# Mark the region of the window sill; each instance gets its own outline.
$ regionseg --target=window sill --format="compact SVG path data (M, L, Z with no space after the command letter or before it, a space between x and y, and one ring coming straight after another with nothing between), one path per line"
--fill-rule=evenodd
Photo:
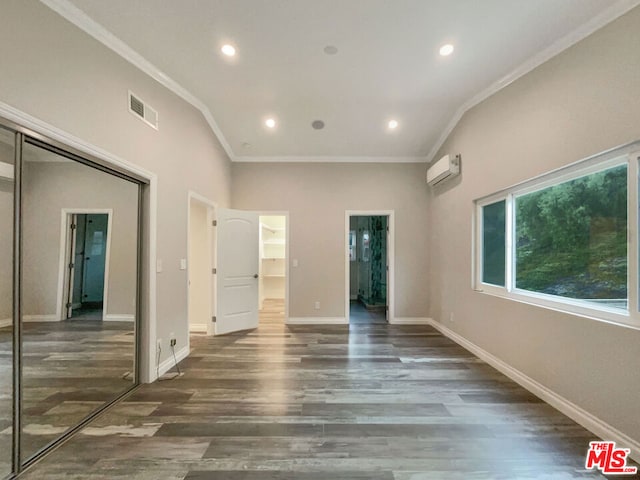
M568 314L627 328L636 330L640 330L640 319L632 317L629 312L614 308L598 307L587 305L584 302L561 299L552 295L538 294L521 290L507 291L506 289L486 284L481 284L478 288L474 288L475 292L481 293L551 310L557 312Z

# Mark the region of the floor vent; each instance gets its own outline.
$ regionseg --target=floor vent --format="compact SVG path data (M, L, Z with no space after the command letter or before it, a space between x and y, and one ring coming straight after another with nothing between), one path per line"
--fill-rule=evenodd
M139 118L152 127L158 131L158 114L155 110L145 103L138 97L131 92L129 92L129 111L134 115Z

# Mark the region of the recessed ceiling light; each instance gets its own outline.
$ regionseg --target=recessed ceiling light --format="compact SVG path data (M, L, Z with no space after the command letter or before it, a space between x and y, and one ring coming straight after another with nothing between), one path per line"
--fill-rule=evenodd
M223 54L230 57L235 56L236 52L236 51L235 47L229 44L226 44L222 46L221 50Z
M388 122L388 125L389 129L393 130L397 128L399 124L398 121L393 119Z
M440 48L439 52L441 56L447 56L454 52L454 46L451 44L445 44Z
M269 128L275 128L276 124L276 120L273 118L267 118L265 121L265 125Z
M338 53L338 49L337 47L332 45L327 45L329 46L324 47L324 53L328 55L334 55Z
M319 130L323 129L325 127L325 123L321 120L316 120L311 123L313 129Z

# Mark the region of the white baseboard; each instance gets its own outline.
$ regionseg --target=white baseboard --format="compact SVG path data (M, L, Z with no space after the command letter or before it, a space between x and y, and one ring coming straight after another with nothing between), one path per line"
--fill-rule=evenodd
M54 314L49 314L47 315L23 315L22 318L23 322L57 322L62 321Z
M188 356L190 352L189 346L184 346L183 348L177 351L175 356L176 358L175 360L172 354L166 359L160 363L158 370L158 375L161 376L163 375L175 366L175 361L179 363L182 360Z
M207 333L207 324L190 324L189 327L189 332L200 333Z
M349 323L345 317L290 317L286 322L287 325L346 325Z
M108 314L104 317L103 321L127 321L131 322L135 321L135 315L129 314Z
M0 320L0 328L11 326L13 322L12 318L6 318L8 319L4 319Z
M397 317L389 319L389 324L396 325L429 325L432 319L425 317Z
M429 323L444 335L457 343L523 387L585 428L604 440L615 441L618 446L631 449L631 458L640 462L640 443L602 420L566 399L510 365L441 324L431 319Z

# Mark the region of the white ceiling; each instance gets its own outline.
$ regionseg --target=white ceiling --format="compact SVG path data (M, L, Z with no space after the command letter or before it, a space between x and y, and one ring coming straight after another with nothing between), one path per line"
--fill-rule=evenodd
M151 64L145 66L158 78L200 107L233 160L348 161L425 161L431 156L466 108L636 4L636 0L159 0L41 0L133 61L138 53ZM219 53L224 42L235 45L238 54L231 61ZM441 57L437 50L445 43L455 44L455 51L450 57ZM267 115L277 118L278 127L271 131L263 125ZM399 120L399 128L389 133L386 124L392 118ZM324 130L313 130L310 122L319 119L326 123ZM322 50L329 44L338 47L337 55L326 55ZM127 45L115 43L101 26Z

